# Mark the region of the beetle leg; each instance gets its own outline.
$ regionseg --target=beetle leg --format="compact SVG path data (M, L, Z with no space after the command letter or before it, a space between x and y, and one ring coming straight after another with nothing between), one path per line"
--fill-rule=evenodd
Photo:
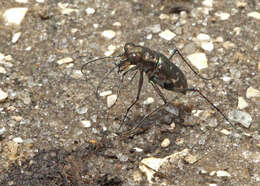
M152 81L150 81L150 82L157 93L162 99L166 105L167 101L165 97L161 91L160 90L158 86Z
M172 53L169 58L170 61L172 57L177 53L186 64L187 66L188 64L188 66L196 75L202 79L207 80L211 80L217 77L215 75L211 78L207 78L203 77L195 71L192 67L187 61L177 48L174 48Z
M121 120L119 129L120 131L120 129L122 126L122 125L126 118L128 114L128 113L132 107L136 104L139 99L141 91L143 84L143 70L141 70L140 73L139 83L138 88L137 95L135 100L128 108L122 120Z
M123 84L124 79L125 75L129 72L132 72L136 70L137 70L137 66L135 66L131 68L126 71L122 74L121 79L118 86L119 86L118 90L117 91L117 97L115 103L109 108L111 109L116 103L119 97L120 93L120 90L124 87L122 86ZM135 77L138 71L136 71L136 72L131 78L129 82L126 86L132 82L132 81Z

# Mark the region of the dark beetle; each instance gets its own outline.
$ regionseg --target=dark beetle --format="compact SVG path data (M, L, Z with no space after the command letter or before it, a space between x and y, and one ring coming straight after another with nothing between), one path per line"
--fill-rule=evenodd
M81 71L89 64L94 62L98 60L109 58L115 58L120 57L119 63L115 64L115 67L110 70L103 78L100 82L96 90L97 94L100 86L106 77L118 67L118 73L122 73L122 79L129 72L138 70L140 74L138 89L136 98L132 104L128 108L121 122L121 126L127 116L128 113L133 106L139 99L140 94L143 84L143 74L145 73L147 76L149 81L152 85L158 94L162 99L166 105L168 103L165 97L162 93L157 85L164 89L184 94L188 91L198 92L209 103L230 123L233 128L236 128L221 111L206 97L196 88L188 88L188 86L186 78L182 71L174 64L170 61L175 54L178 54L182 59L190 68L193 72L201 78L205 80L210 80L215 77L208 79L200 76L191 66L185 59L178 49L174 49L173 52L169 58L162 54L145 47L133 44L134 43L126 43L124 47L124 53L117 56L99 58L88 62L82 66ZM142 120L135 128L141 125L145 118L149 116L151 113L146 116Z

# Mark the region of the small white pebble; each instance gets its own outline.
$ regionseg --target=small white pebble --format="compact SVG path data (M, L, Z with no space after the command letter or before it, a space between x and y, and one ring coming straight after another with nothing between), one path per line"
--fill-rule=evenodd
M146 39L151 40L152 38L152 34L148 34L146 37Z
M110 90L106 91L104 91L98 94L102 97L107 96L112 94L112 91Z
M231 177L231 175L226 171L220 170L216 172L217 177Z
M215 42L221 43L225 41L224 40L223 37L219 36L215 39Z
M169 30L167 29L165 30L159 34L160 37L164 39L169 41L173 39L176 35L177 34L175 34Z
M101 35L105 38L108 39L113 39L115 37L116 33L112 30L106 30L104 31L103 31Z
M207 60L207 58L205 54L203 53L194 53L186 57L191 61L192 65L193 65L199 70L203 69L208 67Z
M81 121L82 126L86 128L92 127L91 126L91 122L88 120L85 120Z
M154 102L154 98L150 97L148 97L143 103L144 105L148 105Z
M40 3L44 3L45 0L36 0L36 2Z
M226 49L234 48L237 46L235 44L229 41L227 41L223 43L223 47Z
M229 113L228 118L233 121L237 122L244 126L244 127L249 128L251 124L252 120L252 119L251 115L246 112L243 112L238 110L234 110L230 112Z
M170 142L169 138L166 138L162 141L161 146L161 147L165 148L169 146L171 142Z
M225 20L229 19L230 15L230 14L223 12L216 12L215 15L219 18L221 19L219 20Z
M68 3L60 3L62 2L58 3L58 7L60 8L60 12L64 15L71 15L74 11L76 13L80 10L76 9L70 8L66 8L68 7Z
M159 18L163 20L164 19L169 19L171 17L169 15L165 14L160 14Z
M113 94L114 95L109 95L107 98L107 104L108 108L112 107L115 103L117 99L117 95Z
M222 79L223 81L227 82L231 80L232 78L227 76L223 76Z
M213 7L213 0L204 0L202 3L203 6L210 7L210 8Z
M251 12L246 15L249 17L250 17L260 20L260 13L258 12Z
M0 74L6 74L6 72L5 68L0 66Z
M12 38L12 43L16 43L20 37L21 36L21 32L17 32L19 33L15 33Z
M214 176L216 173L216 171L213 171L209 173L210 176Z
M28 0L14 0L18 3L28 3Z
M222 129L220 132L225 135L230 135L231 133L231 132L225 129Z
M28 8L10 8L12 9L8 9L4 12L3 17L7 24L9 25L13 24L18 25L20 25L24 18L28 10Z
M88 15L91 15L95 13L95 9L93 8L88 8L85 10Z
M247 98L258 97L260 97L260 91L256 89L252 88L254 87L250 87L247 89L246 96Z
M120 27L121 27L121 23L119 22L115 22L114 24L113 22L113 26Z
M201 47L203 50L211 52L214 48L213 42L202 42L201 45Z
M19 143L23 143L23 139L21 137L17 137L13 139L14 142Z
M0 103L5 101L8 96L9 95L5 92L1 90L3 89L0 89Z
M0 136L4 134L6 130L6 128L4 127L0 129Z
M61 59L56 62L60 65L69 63L73 62L73 59L71 57L68 57Z
M241 31L241 27L235 27L233 30L236 36L238 36L239 35Z
M115 52L116 48L116 46L114 45L109 45L108 47L108 51L105 52L105 56L109 56L113 54Z
M201 41L210 41L211 39L209 35L202 33L201 33L197 35L197 39Z
M133 149L137 152L143 152L143 149L136 147L134 148Z
M248 105L248 104L243 97L239 97L238 100L238 107L239 109L243 109L249 106Z

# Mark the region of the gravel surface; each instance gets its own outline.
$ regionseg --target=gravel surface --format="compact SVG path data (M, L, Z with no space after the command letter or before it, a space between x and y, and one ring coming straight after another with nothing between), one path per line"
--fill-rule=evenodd
M260 17L260 0L255 0L201 1L195 0L131 0L127 1L91 0L58 1L50 0L13 0L0 2L0 167L0 185L195 185L260 185ZM206 81L195 75L179 57L174 57L172 61L183 71L188 81L189 87L197 87L230 119L237 129L233 129L223 116L196 93L183 94L162 90L171 104L144 120L141 127L137 129L136 135L127 136L124 131L130 130L145 116L163 103L145 77L140 99L132 109L119 131L120 122L126 110L136 96L139 77L139 73L132 79L135 72L129 73L122 84L120 74L116 71L105 78L99 89L97 98L95 91L105 73L109 71L119 59L108 59L100 60L85 67L82 74L80 69L87 61L99 57L117 55L123 52L123 48L126 42L132 42L162 53L168 57L176 46L202 77L217 76L214 80ZM118 86L123 87L118 95Z

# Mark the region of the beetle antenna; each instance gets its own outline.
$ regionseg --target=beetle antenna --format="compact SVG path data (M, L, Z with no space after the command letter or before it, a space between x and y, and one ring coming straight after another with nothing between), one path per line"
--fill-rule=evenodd
M202 79L207 80L211 80L217 77L215 75L211 78L206 78L197 73L187 61L184 57L180 52L179 50L175 48L173 51L173 52L169 58L170 60L177 52L178 54L182 59L189 67L196 75Z
M120 57L121 57L125 54L120 54L117 56L111 56L98 58L93 60L89 61L81 67L81 71L83 75L84 74L83 71L86 66L91 63L95 62L99 60L108 59ZM79 58L85 57L87 56L79 56Z

